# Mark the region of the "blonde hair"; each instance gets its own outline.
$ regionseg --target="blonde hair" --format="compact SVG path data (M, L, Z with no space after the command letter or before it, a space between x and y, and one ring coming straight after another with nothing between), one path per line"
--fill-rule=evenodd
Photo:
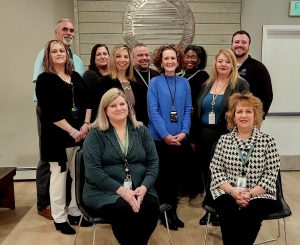
M238 105L251 107L254 113L254 124L258 129L259 127L260 129L263 118L263 105L260 99L254 96L252 93L248 92L245 92L241 93L235 93L229 98L228 107L228 111L226 112L227 128L230 132L235 126L235 122L234 120L236 109Z
M126 71L126 75L127 77L130 81L134 81L135 80L134 76L133 67L133 62L131 48L128 46L124 44L122 44L114 47L112 51L110 60L109 61L109 74L112 79L117 79L118 75L118 72L116 66L116 62L115 60L118 53L123 50L127 50L129 57L129 66Z
M222 54L226 56L229 60L232 65L232 70L228 78L229 78L229 82L228 85L231 89L235 89L235 88L237 85L239 76L237 67L237 63L236 58L232 50L230 49L221 49L214 58L214 59L210 76L210 78L206 84L206 86L210 86L217 80L218 74L216 64L217 66L217 61L218 57Z
M124 98L124 99L127 104L129 113L128 114L128 118L135 129L144 124L141 122L136 120L134 116L131 115L129 108L130 108L127 100L125 95L120 89L116 88L111 88L113 89L110 89L103 95L99 105L98 114L95 120L92 124L91 127L95 128L99 128L100 130L104 131L109 129L110 125L109 119L106 112L107 107L118 97L120 96Z

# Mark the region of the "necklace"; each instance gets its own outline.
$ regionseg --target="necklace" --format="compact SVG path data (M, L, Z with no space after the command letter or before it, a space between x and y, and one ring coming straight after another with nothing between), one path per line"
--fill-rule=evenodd
M213 112L216 101L217 97L225 87L226 85L227 87L228 81L226 81L222 87L219 91L220 92L217 92L217 88L215 85L215 93L212 93L212 97L211 108Z

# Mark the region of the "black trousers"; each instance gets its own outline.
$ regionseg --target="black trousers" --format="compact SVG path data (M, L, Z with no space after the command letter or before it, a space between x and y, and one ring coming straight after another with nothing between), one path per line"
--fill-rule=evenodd
M156 183L156 189L158 193L159 199L161 203L167 203L173 206L173 211L176 211L177 203L177 197L179 190L180 185L184 182L185 176L184 172L187 167L185 164L187 161L187 152L188 142L182 141L180 146L174 146L166 144L164 141L155 141L155 143L159 158L159 172L158 177Z
M40 118L41 114L41 109L37 103L36 109L37 123L37 125L39 138L40 158L37 168L36 173L36 178L37 198L37 210L41 210L45 208L50 205L50 197L49 193L50 179L50 175L51 175L49 162L41 160L41 122Z
M119 198L116 203L104 206L95 212L98 212L106 218L112 226L113 233L118 241L121 245L147 245L149 239L156 227L159 215L159 203L157 198L147 193L146 194L141 205L141 209L138 213L134 213L131 207L123 198Z
M251 245L254 243L261 226L262 221L264 216L269 213L278 208L278 203L273 200L260 198L254 199L250 201L248 207L239 209L234 198L227 194L223 194L215 200L216 207L220 218L220 223L223 241L223 245Z

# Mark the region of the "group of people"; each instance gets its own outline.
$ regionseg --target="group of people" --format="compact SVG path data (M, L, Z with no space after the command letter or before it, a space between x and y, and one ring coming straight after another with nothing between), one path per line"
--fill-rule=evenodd
M262 208L254 215L256 208L265 205L274 206L276 177L279 169L279 158L274 139L258 130L272 102L272 88L269 73L263 64L249 56L250 35L244 31L238 31L233 35L231 49L221 49L214 58L210 75L205 71L207 56L202 46L190 45L183 50L174 44L162 45L154 50L152 61L156 69L150 68L151 57L148 47L140 42L134 46L118 45L110 52L105 44L97 44L92 48L89 68L85 73L82 61L70 49L74 36L74 26L68 18L58 21L55 31L55 39L48 42L36 59L33 80L36 84L37 114L40 144L40 160L37 170L37 206L39 214L54 221L56 229L65 234L75 234L71 225L78 225L81 213L75 202L74 164L76 151L79 147L83 147L86 174L83 195L83 201L97 213L105 216L112 226L113 232L120 244L146 244L155 228L160 215L158 209L160 203L168 203L172 207L167 212L167 221L161 216L161 223L173 230L184 227L184 221L177 216L178 195L187 196L190 202L195 202L201 194L216 200L219 216L212 220L216 223L219 219L225 244L233 244L232 225L238 229L242 219L250 220L247 231L251 231L246 244L253 244L263 216L268 210ZM72 178L70 201L66 210L67 171ZM236 188L241 179L246 181L246 186ZM92 225L83 219L82 226ZM206 224L204 215L199 224ZM253 175L252 168L258 169Z

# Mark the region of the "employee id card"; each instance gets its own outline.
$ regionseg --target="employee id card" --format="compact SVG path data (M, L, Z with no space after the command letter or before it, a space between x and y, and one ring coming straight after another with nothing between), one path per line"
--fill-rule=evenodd
M215 118L215 114L213 111L209 113L208 123L211 125L216 123L215 120L216 122Z
M123 185L123 187L129 190L132 190L132 180L130 175L127 175L125 178Z
M240 176L238 177L236 187L239 188L246 188L247 178L246 180L246 175L242 175L244 176Z

